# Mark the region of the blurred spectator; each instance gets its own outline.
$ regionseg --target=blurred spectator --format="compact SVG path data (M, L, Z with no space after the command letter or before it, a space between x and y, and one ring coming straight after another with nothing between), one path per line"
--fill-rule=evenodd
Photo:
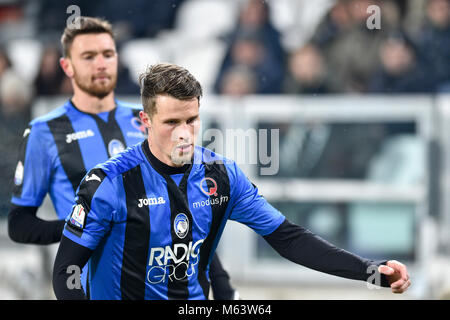
M331 92L326 81L326 67L323 60L322 54L316 46L312 44L307 44L294 52L289 58L288 69L284 86L284 92L290 94L323 94Z
M12 182L16 168L18 148L22 140L22 134L31 118L30 105L32 97L32 87L19 77L16 73L9 69L3 73L0 82L0 153L3 155L0 164L0 174L3 180L0 186L0 215L7 215L11 192Z
M389 34L383 42L379 51L381 66L374 74L371 79L369 85L369 92L382 93L404 93L427 92L432 90L433 84L432 75L428 74L421 64L418 63L415 50L412 44L404 34L400 32Z
M0 23L11 21L17 21L23 18L23 1L1 1L0 6Z
M237 97L240 97L251 94L255 94L258 90L257 85L257 79L254 73L248 67L244 66L237 65L228 69L225 73L222 79L220 86L220 90L221 94Z
M331 44L338 39L341 34L350 29L352 24L352 20L347 7L347 3L341 0L338 0L335 4L330 10L323 20L319 25L315 33L312 38L312 42L321 48L326 48Z
M385 33L387 32L401 28L403 22L407 13L406 0L401 1L397 0L384 0L377 3L379 4L381 9L381 27Z
M228 47L214 87L216 93L221 93L222 84L222 80L228 69L236 65L242 65L250 68L256 77L257 87L257 94L272 94L281 93L282 86L282 82L284 75L284 52L281 45L279 33L273 26L269 18L269 6L265 1L257 0L248 0L244 4L240 12L236 29L225 39L228 41Z
M400 20L399 8L394 1L354 0L342 0L337 2L318 29L311 41L321 48L325 55L325 59L329 70L331 90L337 92L367 92L367 83L377 64L379 47L381 42L383 33L397 26ZM381 9L381 29L369 29L366 24L371 13L366 10L372 5L378 5Z
M237 65L247 66L257 77L257 93L262 94L275 94L281 92L281 87L284 74L284 69L282 63L272 54L270 50L265 47L260 33L252 30L242 30L236 37L234 42L231 46L229 59L225 59L216 81L216 92L221 93L221 87L222 79L229 69Z
M421 34L419 44L419 52L423 58L426 65L429 66L429 75L434 75L435 79L435 87L444 86L447 82L447 87L450 83L450 0L430 0L427 2L426 13L427 19Z
M35 79L34 84L36 92L36 95L40 96L57 95L64 93L62 84L65 77L64 73L59 65L59 59L61 56L61 54L57 48L52 46L48 46L43 52L38 73Z
M254 30L258 32L262 35L261 41L262 40L267 50L269 50L274 57L281 60L284 56L284 51L282 48L280 37L281 37L280 33L274 27L270 19L270 8L268 4L265 0L247 0L243 5L240 11L236 28L231 36L231 40L239 34L240 30Z

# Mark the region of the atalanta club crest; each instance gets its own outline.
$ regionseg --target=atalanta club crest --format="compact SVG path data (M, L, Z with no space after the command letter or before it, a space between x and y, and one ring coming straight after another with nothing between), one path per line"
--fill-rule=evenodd
M181 239L185 238L186 234L187 235L189 228L189 221L187 217L184 213L180 213L175 217L174 224L174 230L177 236Z
M110 157L112 157L125 150L125 148L124 144L120 141L116 139L114 139L110 141L108 145L108 150Z

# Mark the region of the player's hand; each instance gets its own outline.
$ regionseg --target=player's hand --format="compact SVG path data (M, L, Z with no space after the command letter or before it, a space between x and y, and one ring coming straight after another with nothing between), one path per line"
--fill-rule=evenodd
M384 265L380 265L377 270L382 274L386 275L388 281L390 285L391 289L393 293L404 293L411 284L411 282L405 265L395 260L390 260Z

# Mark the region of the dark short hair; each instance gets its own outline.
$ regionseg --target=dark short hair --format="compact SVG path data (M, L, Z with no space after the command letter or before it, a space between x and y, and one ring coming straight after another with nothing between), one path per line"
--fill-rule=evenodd
M180 100L189 100L195 98L197 98L199 102L202 95L202 88L200 84L190 72L184 68L174 64L166 63L153 64L143 73L139 77L139 81L141 89L141 98L144 111L150 116L153 116L156 112L156 99L158 95L167 95Z
M112 25L107 21L103 19L95 17L89 17L82 16L75 18L73 25L66 27L61 38L62 51L65 57L70 57L70 49L72 44L74 40L77 35L85 34L106 33L110 35L114 40L114 34L112 29Z

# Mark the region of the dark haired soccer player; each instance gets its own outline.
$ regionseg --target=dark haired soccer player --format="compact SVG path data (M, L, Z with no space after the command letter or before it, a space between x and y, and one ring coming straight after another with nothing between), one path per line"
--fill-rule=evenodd
M79 28L65 28L61 41L64 56L60 60L60 64L65 73L71 80L74 92L73 97L62 106L45 115L32 121L24 134L24 142L21 149L21 157L18 163L14 180L15 186L12 202L13 206L8 218L8 229L11 239L21 243L48 244L60 241L64 224L64 220L71 211L77 187L89 169L146 138L146 131L138 116L141 108L133 107L115 99L114 90L117 80L118 60L112 27L107 21L98 18L82 17L79 21ZM217 261L217 289L214 294L222 299L232 298L234 293L228 282L227 274ZM49 193L59 220L50 221L42 220L35 215L47 193ZM96 175L92 175L86 180L97 179Z
M91 274L90 289L92 299L208 299L210 263L228 218L245 224L262 236L281 255L297 263L319 271L347 278L367 281L370 275L366 270L375 265L380 273L380 284L398 293L404 292L410 284L406 266L396 261L371 261L337 248L301 227L291 223L265 200L234 162L194 144L199 127L199 105L202 89L197 80L185 69L171 64L152 65L140 78L143 109L139 116L148 130L148 139L89 171L79 186L74 207L67 219L55 262L53 274L53 286L57 299L84 299L83 291L67 287L69 266L82 266L89 260Z

